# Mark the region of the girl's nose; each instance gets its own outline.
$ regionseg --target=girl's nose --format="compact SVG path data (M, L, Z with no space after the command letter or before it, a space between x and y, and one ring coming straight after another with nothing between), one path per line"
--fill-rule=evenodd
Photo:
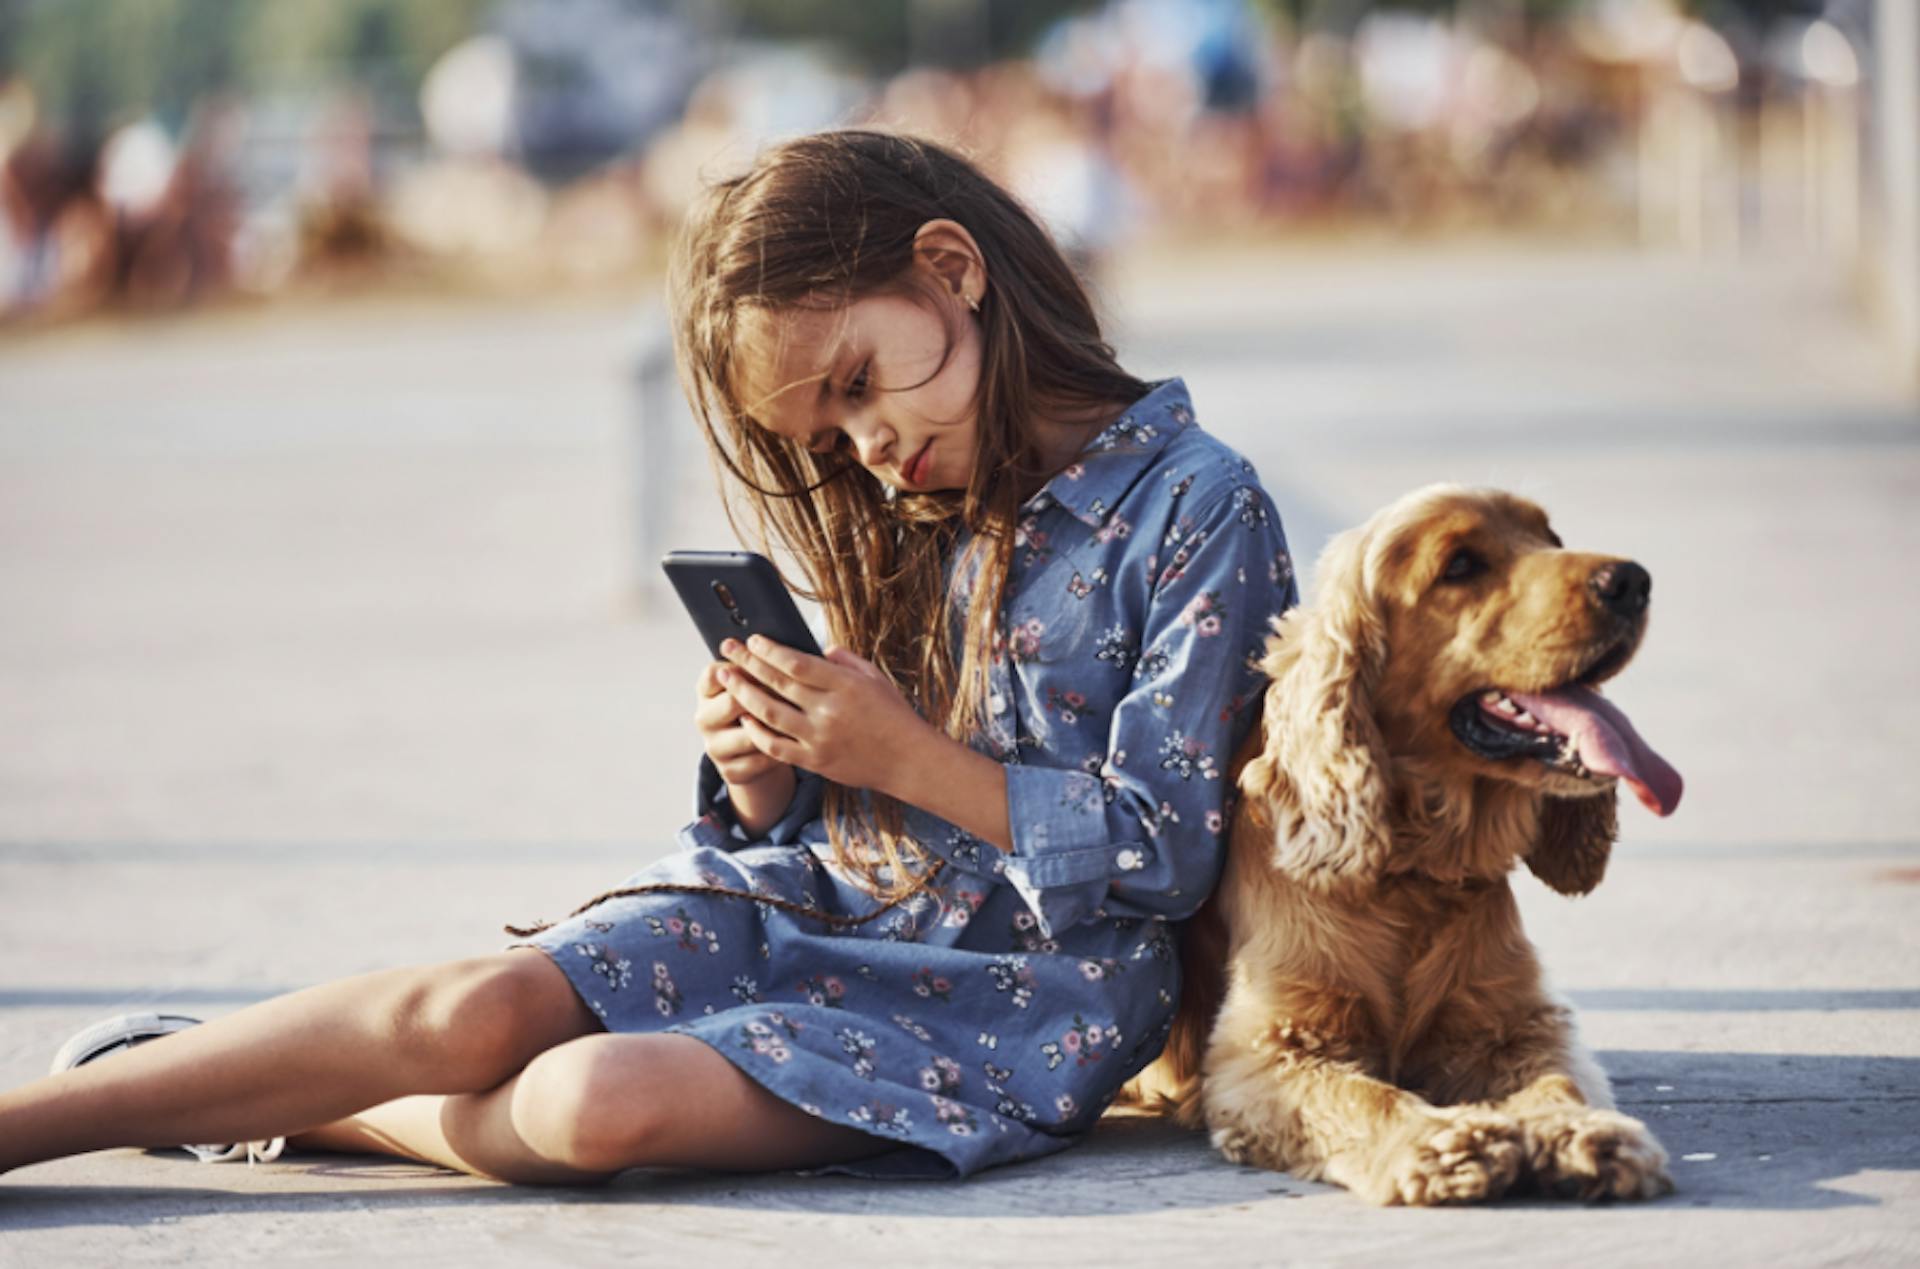
M843 426L853 444L860 463L869 468L882 465L887 459L895 440L892 430L883 423L869 416L863 419L851 419Z

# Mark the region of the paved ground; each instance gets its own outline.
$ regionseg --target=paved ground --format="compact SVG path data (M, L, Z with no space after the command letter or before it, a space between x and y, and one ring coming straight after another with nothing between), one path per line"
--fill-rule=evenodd
M1112 283L1121 346L1137 371L1186 375L1204 422L1255 458L1303 556L1383 501L1432 478L1503 484L1543 500L1569 542L1635 555L1656 576L1654 632L1614 695L1689 780L1686 804L1667 822L1625 809L1625 841L1606 886L1576 904L1521 883L1530 929L1621 1090L1674 1153L1678 1195L1642 1208L1519 1203L1472 1211L1376 1211L1335 1190L1232 1167L1159 1123L1111 1116L1085 1149L959 1184L884 1186L845 1180L632 1174L608 1191L522 1192L399 1163L314 1155L252 1170L119 1150L22 1171L0 1180L0 1265L295 1259L541 1264L692 1255L709 1259L1160 1262L1197 1254L1226 1263L1580 1259L1598 1263L1912 1263L1920 1254L1920 933L1916 933L1920 616L1906 564L1920 547L1920 423L1843 297L1815 271L1761 261L1705 265L1625 253L1507 248L1427 252L1230 253L1144 260ZM496 947L500 921L555 914L656 855L684 814L695 747L687 720L699 649L677 613L640 602L632 547L631 312L386 306L67 331L0 344L0 786L0 1083L28 1080L75 1025L138 1002L216 1013L322 978ZM724 542L702 462L688 443L673 474L672 545Z

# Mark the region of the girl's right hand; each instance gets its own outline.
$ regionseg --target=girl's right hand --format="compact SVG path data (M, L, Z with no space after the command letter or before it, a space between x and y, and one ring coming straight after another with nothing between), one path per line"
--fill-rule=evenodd
M710 662L702 669L698 685L698 698L694 719L706 752L727 785L736 790L749 788L773 777L792 774L791 765L775 759L759 750L739 721L745 710L720 681L718 674L722 669L738 674L742 672L724 662Z

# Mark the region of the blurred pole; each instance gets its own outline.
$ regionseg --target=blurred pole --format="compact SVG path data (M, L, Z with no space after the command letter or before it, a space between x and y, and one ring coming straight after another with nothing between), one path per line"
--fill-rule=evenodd
M1819 166L1812 174L1819 190L1819 213L1814 223L1817 247L1850 269L1858 252L1860 209L1860 125L1857 90L1821 87L1808 94L1818 118L1808 125L1819 128L1816 143Z
M1912 0L1878 0L1875 11L1876 70L1874 77L1874 112L1879 144L1880 252L1884 266L1880 273L1897 356L1910 386L1920 389L1920 7Z
M662 587L658 562L664 550L673 507L675 459L676 386L671 335L663 315L650 312L640 324L633 362L635 413L633 431L633 529L636 547L636 599L643 608L649 607Z
M1860 104L1858 59L1847 36L1831 23L1816 21L1807 26L1798 45L1803 89L1801 97L1805 172L1805 243L1810 249L1833 260L1839 268L1850 275L1856 266L1860 243L1862 114Z
M1640 229L1644 242L1676 242L1690 253L1702 256L1740 248L1742 213L1740 135L1733 94L1739 83L1738 61L1723 38L1698 22L1686 24L1669 63L1659 61L1642 67L1643 97L1647 103L1640 131Z
M1675 241L1692 255L1703 256L1737 249L1740 244L1739 157L1727 106L1718 96L1677 85L1663 95L1654 122L1650 160L1648 198L1642 204L1642 229L1655 239Z
M1803 93L1801 101L1790 107L1787 103L1771 98L1762 101L1757 112L1756 175L1759 198L1758 238L1770 245L1792 244L1796 238L1807 238L1808 181L1813 169L1809 166L1806 135L1806 112Z
M1682 242L1698 255L1739 249L1741 234L1741 161L1738 118L1733 95L1740 82L1739 61L1722 35L1698 22L1689 22L1682 31L1674 56L1684 89L1679 96L1682 142L1679 210Z
M1680 143L1677 188L1678 231L1682 244L1695 255L1706 255L1712 243L1716 221L1713 214L1715 178L1718 166L1718 129L1710 101L1697 92L1686 91L1677 98Z
M1665 237L1663 231L1673 198L1668 155L1670 130L1667 94L1663 85L1655 83L1657 72L1650 66L1642 65L1639 70L1642 106L1638 130L1637 204L1639 237L1643 246L1654 246Z

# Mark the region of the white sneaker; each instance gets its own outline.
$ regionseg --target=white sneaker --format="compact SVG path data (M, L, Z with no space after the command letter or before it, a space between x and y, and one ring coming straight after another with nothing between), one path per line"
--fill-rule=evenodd
M51 1072L56 1074L76 1068L89 1062L125 1051L142 1043L198 1025L201 1019L176 1014L128 1013L100 1021L83 1029L64 1043L53 1059ZM219 1145L186 1145L182 1147L204 1162L272 1162L284 1151L286 1140L283 1136L269 1140Z

